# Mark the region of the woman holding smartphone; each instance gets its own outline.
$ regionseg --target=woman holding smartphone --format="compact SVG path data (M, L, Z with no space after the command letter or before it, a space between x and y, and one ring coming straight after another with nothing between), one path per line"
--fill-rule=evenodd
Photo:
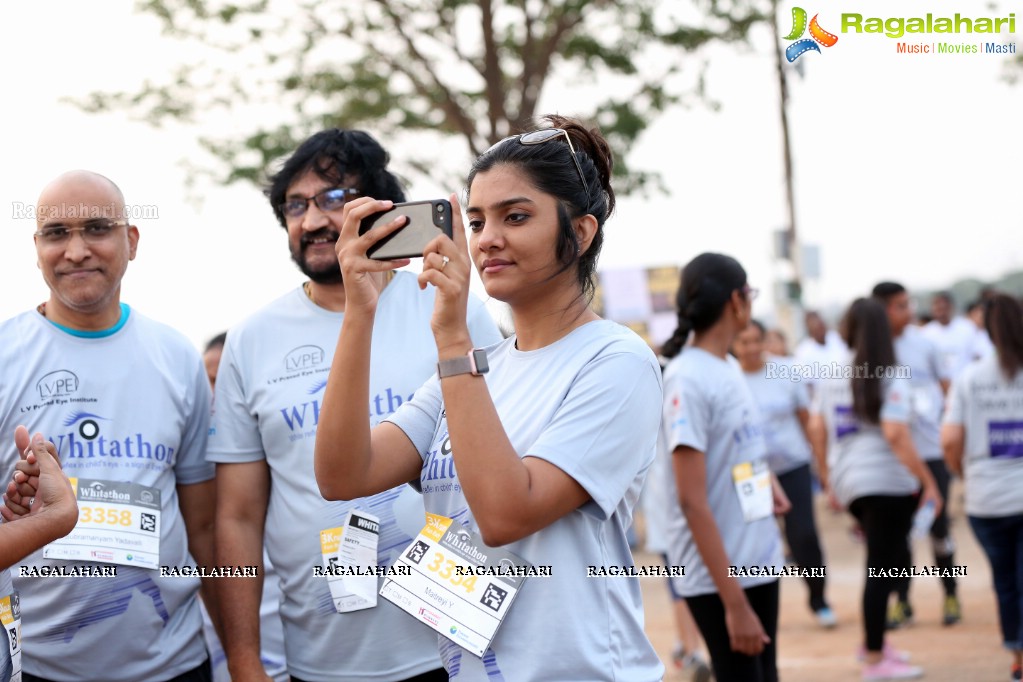
M862 298L853 302L843 320L843 336L853 355L846 363L844 376L821 380L815 393L810 430L814 441L827 443L827 458L818 472L823 486L858 520L867 541L867 571L862 602L865 644L859 656L864 664L862 675L865 680L909 679L922 675L922 669L908 664L908 655L885 645L886 610L889 596L898 586L900 577L887 575L895 569L909 569L911 560L908 538L916 508L932 502L939 509L942 500L933 476L916 452L909 428L912 413L910 380L897 378L894 348L885 307L875 300Z
M781 539L773 514L787 511L789 504L769 469L757 407L736 361L728 353L737 334L749 324L755 289L750 288L743 267L734 259L723 254L703 253L684 266L677 298L678 328L661 350L662 357L672 358L664 375L663 440L672 454L677 494L673 500L668 530L670 563L687 566L686 577L673 578L676 589L685 599L709 650L715 678L722 681L774 682L778 679L776 665L776 635L779 601L778 578L772 569L784 567ZM684 345L692 332L691 346Z
M390 203L363 197L346 205L338 253L348 296L347 307L322 406L315 458L317 482L327 499L363 497L408 481L421 487L427 512L452 519L491 547L501 547L534 564L552 566L552 577L528 579L482 659L446 639L439 640L443 663L453 680L661 680L663 667L645 635L639 584L636 578L587 578L587 567L631 565L626 534L645 474L655 454L662 380L655 356L640 338L620 325L600 319L588 305L605 221L614 209L609 146L600 134L571 119L548 116L551 127L504 139L478 158L468 175L468 245L454 195L454 239L439 236L426 247L420 284L437 288L432 325L439 356L438 373L390 418L371 430L365 411L370 344L377 298L370 275L402 266L408 261L374 261L365 256L371 245L403 224L401 218L358 236L358 225L364 217L390 208ZM489 295L509 304L517 334L487 349L473 349L465 322L471 269L477 270Z
M1017 300L1005 294L995 294L985 305L985 326L996 352L969 365L952 382L942 433L944 456L950 471L964 478L966 512L971 526L991 565L1003 645L1012 657L1010 680L1023 680L1023 495L1023 438L1020 433L1023 422L1023 308Z

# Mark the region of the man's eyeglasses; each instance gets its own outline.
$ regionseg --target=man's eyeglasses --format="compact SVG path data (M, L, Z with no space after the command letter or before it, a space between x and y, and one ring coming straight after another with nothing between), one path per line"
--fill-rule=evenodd
M743 294L746 299L751 302L756 299L760 292L759 288L753 288L747 284L742 287Z
M338 210L343 207L350 197L358 195L359 191L355 189L335 187L324 190L311 197L293 197L280 204L278 208L285 217L294 219L302 217L307 211L309 202L313 201L320 210L326 212Z
M91 243L101 242L109 237L116 228L130 224L127 220L91 220L78 227L71 227L61 224L48 225L34 233L35 237L47 244L60 244L68 241L73 232L80 232L85 241Z
M556 128L543 128L519 135L513 136L500 141L491 147L488 152L494 149L510 139L517 139L521 144L529 146L542 144L554 139L563 138L567 143L571 153L571 157L579 176L585 193L589 196L589 187L569 135L564 129Z

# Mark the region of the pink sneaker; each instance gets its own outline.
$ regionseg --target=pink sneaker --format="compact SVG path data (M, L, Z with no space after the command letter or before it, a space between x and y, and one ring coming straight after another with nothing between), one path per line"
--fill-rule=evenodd
M908 663L911 658L911 654L906 651L897 649L885 642L882 653L884 660L889 660L901 663ZM863 663L866 659L866 651L865 646L861 645L857 652L856 660Z
M884 659L876 665L864 665L862 673L862 679L874 681L911 679L923 676L923 669L917 666L912 666L905 663L889 659Z

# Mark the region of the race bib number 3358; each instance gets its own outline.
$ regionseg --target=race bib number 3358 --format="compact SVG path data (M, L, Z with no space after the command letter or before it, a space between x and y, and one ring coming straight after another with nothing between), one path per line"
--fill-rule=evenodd
M78 523L69 535L46 546L43 553L44 558L107 563L158 569L161 520L161 498L159 489L132 483L72 478L71 482L76 494L79 511Z

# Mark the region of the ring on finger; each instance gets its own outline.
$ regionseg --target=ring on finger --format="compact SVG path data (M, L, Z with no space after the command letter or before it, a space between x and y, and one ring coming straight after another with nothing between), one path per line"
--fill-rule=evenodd
M442 261L441 265L439 269L443 270L450 261L449 257L445 255L442 256Z

